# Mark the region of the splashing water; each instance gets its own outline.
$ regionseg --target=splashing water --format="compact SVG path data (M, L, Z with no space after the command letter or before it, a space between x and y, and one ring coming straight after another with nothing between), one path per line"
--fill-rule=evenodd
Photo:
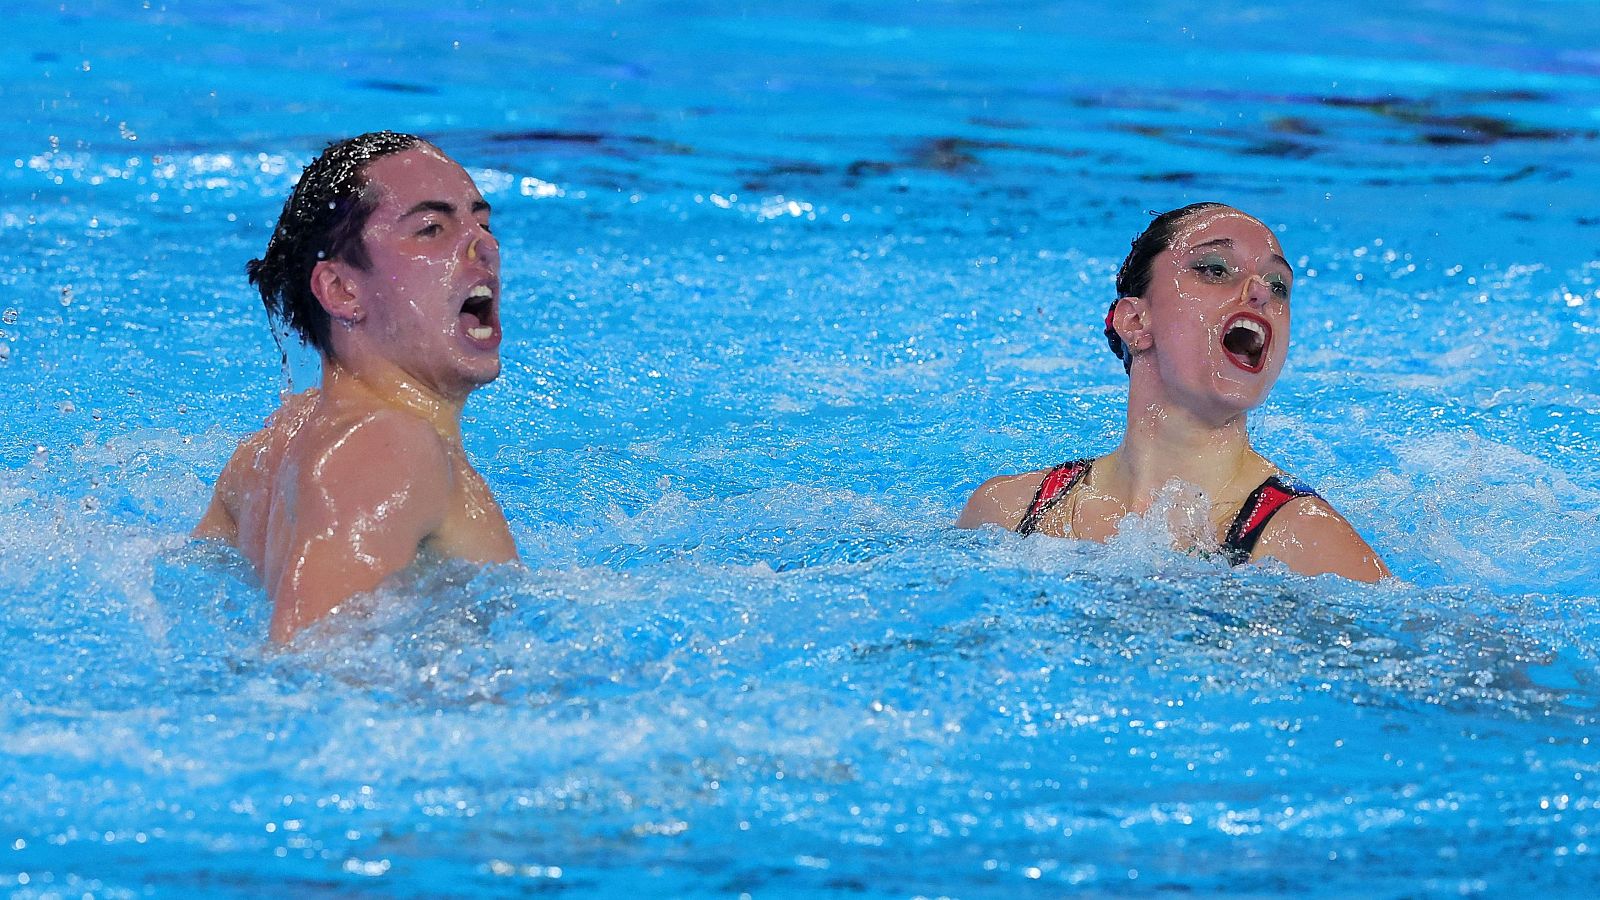
M400 5L380 16L335 6L290 36L261 10L21 13L1 101L18 149L0 172L7 414L0 526L0 885L17 896L515 893L1006 897L1084 892L1381 895L1586 891L1596 878L1597 420L1594 130L1570 112L1600 106L1593 23L1538 7L1245 9L1226 49L1205 42L1186 8L1154 6L1139 21L1030 6L980 12L936 4L727 16L713 5L581 8L571 16ZM326 140L381 126L418 132L467 164L493 204L504 261L505 374L468 405L467 445L512 519L525 565L483 568L428 559L280 651L267 646L264 592L237 553L185 539L234 443L274 408L285 372L241 265L260 253L297 171ZM1238 203L1276 228L1297 271L1295 349L1274 397L1251 420L1256 445L1334 500L1401 576L1377 588L1179 555L1155 518L1103 546L950 528L959 501L982 478L1110 449L1120 428L1124 377L1097 330L1117 263L1147 211L1205 198ZM311 356L290 352L295 383L315 382Z

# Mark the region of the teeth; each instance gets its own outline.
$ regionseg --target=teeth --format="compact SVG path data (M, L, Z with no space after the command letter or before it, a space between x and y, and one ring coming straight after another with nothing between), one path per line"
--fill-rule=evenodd
M479 340L489 340L495 332L491 326L480 326L467 329L468 335L474 339Z
M1250 331L1261 337L1265 338L1265 331L1260 324L1252 320L1246 319L1241 319L1233 324L1232 328L1242 328Z
M488 285L478 285L472 289L469 295L469 299L490 298L494 295Z

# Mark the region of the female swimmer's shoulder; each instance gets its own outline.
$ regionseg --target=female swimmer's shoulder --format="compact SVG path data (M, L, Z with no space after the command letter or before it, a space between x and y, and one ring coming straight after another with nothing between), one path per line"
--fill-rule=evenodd
M1389 576L1390 572L1379 556L1343 517L1321 496L1311 495L1291 500L1271 520L1263 532L1254 555L1257 559L1269 557L1278 559L1300 575L1336 574L1349 579L1371 583Z
M974 528L987 524L996 524L1013 531L1017 528L1051 469L1042 469L1036 471L1015 475L1002 475L988 479L973 492L956 522L957 527Z

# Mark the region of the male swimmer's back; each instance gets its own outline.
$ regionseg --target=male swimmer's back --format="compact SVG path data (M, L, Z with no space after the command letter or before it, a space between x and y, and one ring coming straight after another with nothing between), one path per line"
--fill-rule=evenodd
M261 430L243 440L221 474L213 503L194 531L194 536L232 541L268 579L282 574L282 554L296 526L288 510L308 507L297 502L296 491L327 489L325 469L338 454L346 476L332 480L342 487L351 487L350 467L375 473L401 463L418 474L417 489L434 495L431 505L440 511L421 545L446 556L489 562L515 560L515 547L488 485L470 464L422 420L393 409L379 408L312 389L287 399Z
M196 538L224 540L236 546L260 572L266 555L270 517L264 513L273 507L280 482L279 477L289 445L316 408L319 390L311 389L285 399L283 405L270 416L262 429L242 440L219 476L211 504L191 535ZM258 509L264 514L253 514Z

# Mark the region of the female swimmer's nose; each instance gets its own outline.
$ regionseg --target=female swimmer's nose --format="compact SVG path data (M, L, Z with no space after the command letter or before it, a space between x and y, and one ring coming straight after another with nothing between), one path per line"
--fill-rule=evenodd
M1271 285L1261 274L1252 274L1245 281L1243 289L1243 296L1246 301L1257 306L1264 306L1275 296Z

